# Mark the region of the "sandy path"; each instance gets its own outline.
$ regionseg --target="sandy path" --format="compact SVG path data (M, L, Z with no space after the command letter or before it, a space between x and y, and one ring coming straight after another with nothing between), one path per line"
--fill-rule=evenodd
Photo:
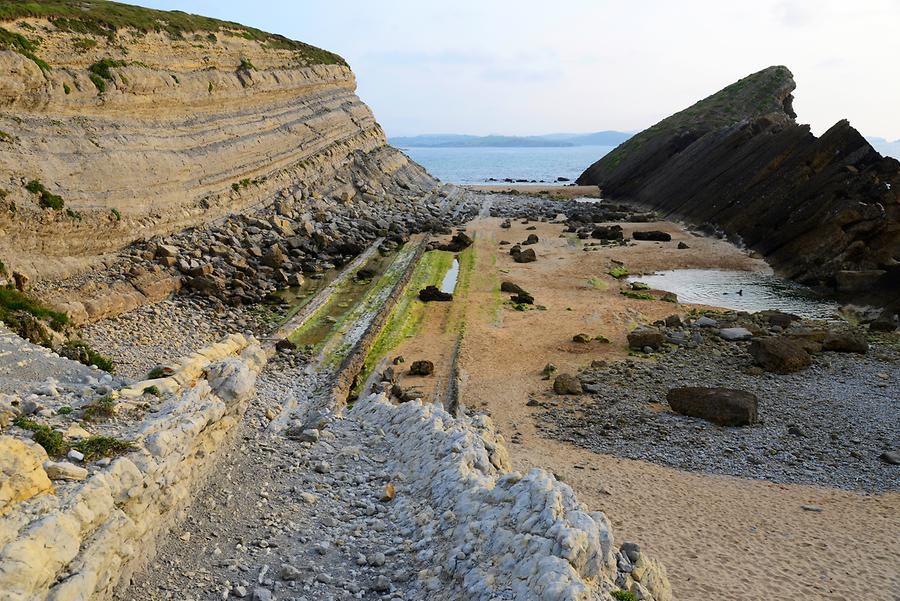
M468 230L475 231L477 256L470 294L466 334L460 356L463 404L488 409L508 441L517 432L521 443L509 445L514 464L521 471L533 466L549 468L572 485L589 508L605 510L615 525L618 539L636 540L666 564L678 599L758 600L780 598L898 600L900 592L900 493L866 496L844 491L687 473L665 467L598 454L538 435L526 403L530 395L544 395L550 386L538 373L549 360L566 372L600 358L614 359L625 356L625 333L628 323L654 320L677 311L673 304L626 299L618 294L619 283L604 275L614 258L625 262L632 272L679 267L764 269L764 265L722 242L692 237L671 223L625 225L625 229L663 229L691 245L691 250L675 250L675 244L641 243L637 246L584 252L578 242L561 237L559 225L534 224L542 241L534 247L539 258L534 264L515 264L497 241L519 242L527 236L526 226L515 222L511 230L500 229L498 219L479 219ZM511 280L528 289L547 310L519 312L498 306L493 288L498 278ZM409 347L423 350L446 344L445 337L426 327ZM580 332L606 335L613 343L572 344L571 336ZM444 309L436 310L429 323L441 323ZM818 505L823 512L801 510L804 504ZM604 281L600 288L587 282L592 276Z

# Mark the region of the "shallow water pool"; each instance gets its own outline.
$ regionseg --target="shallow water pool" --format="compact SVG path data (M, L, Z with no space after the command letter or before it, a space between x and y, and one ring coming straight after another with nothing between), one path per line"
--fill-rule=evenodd
M459 262L458 258L454 258L451 266L443 278L440 288L441 292L448 293L453 293L455 289L459 272Z
M823 297L805 286L777 277L770 273L742 271L690 269L678 269L646 275L629 277L627 281L641 281L656 289L672 292L677 295L679 302L716 306L740 311L753 312L769 309L779 310L807 318L827 319L836 317L838 306L834 301Z

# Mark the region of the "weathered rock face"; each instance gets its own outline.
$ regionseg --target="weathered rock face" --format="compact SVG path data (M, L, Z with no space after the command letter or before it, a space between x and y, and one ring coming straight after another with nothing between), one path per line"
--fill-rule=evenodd
M797 124L791 105L795 83L786 67L772 67L747 77L638 134L589 167L578 179L579 184L598 184L610 198L632 199L696 224L711 224L763 254L782 274L809 284L827 286L839 292L890 298L900 284L900 162L881 156L843 119L817 139L806 126Z
M355 94L355 77L340 57L305 45L222 22L220 29L192 31L142 31L126 26L109 30L91 20L86 34L69 19L18 17L0 24L4 32L40 42L30 57L0 43L0 195L0 256L7 264L33 276L66 276L135 240L170 233L273 200L287 189L292 196L319 197L348 203L357 198L386 202L410 190L431 190L435 180L389 145L368 107ZM39 182L51 197L56 194L64 203L63 209L41 208L41 189L28 183ZM154 12L156 18L184 20L185 14Z

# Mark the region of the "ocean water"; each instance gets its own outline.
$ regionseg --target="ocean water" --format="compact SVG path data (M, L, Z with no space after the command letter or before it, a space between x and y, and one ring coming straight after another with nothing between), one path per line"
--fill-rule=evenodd
M573 146L569 147L517 147L511 148L489 147L457 148L430 148L418 147L400 148L404 153L427 169L431 174L444 182L462 184L484 184L490 178L501 180L505 178L533 180L554 183L559 176L573 181L590 165L612 150L614 146Z

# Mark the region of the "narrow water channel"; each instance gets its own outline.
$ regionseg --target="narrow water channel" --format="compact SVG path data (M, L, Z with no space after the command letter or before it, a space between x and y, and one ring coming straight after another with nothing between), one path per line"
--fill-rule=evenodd
M300 346L308 346L316 347L328 340L332 333L357 304L377 282L392 262L397 253L392 253L383 256L378 253L357 271L367 274L365 278L355 276L344 282L325 304L312 318L290 336L289 340ZM338 276L339 270L330 270L336 273L329 273L322 280L312 280L312 284L286 290L282 292L282 298L298 306L292 308L292 313L307 303L321 290L330 284Z
M453 293L455 289L459 273L459 268L460 266L458 258L454 257L452 264L443 278L440 288L441 291L445 293Z

